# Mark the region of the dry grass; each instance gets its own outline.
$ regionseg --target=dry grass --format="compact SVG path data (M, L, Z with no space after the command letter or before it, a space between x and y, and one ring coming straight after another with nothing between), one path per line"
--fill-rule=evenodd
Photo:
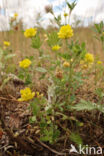
M77 41L77 39L81 42L85 41L84 42L86 43L86 47L89 53L90 52L91 52L98 55L102 56L103 50L102 52L102 47L100 42L96 40L94 36L95 36L95 32L91 29L93 28L78 28L76 29L75 30L75 34L74 39L76 39Z
M30 47L31 43L29 39L27 39L23 36L23 32L19 31L14 31L10 32L0 32L0 43L1 43L0 45L2 45L4 40L9 40L11 43L11 47L13 51L17 53L17 57L23 58L25 55L29 56L27 55L32 55L34 54L34 50L31 48ZM89 52L99 55L101 56L99 57L102 57L103 51L102 52L102 47L99 41L97 41L94 37L95 33L93 32L92 28L85 28L81 27L83 28L76 28L74 31L74 40L79 40L80 44L81 42L85 42L86 43L86 47L88 51ZM41 40L43 40L43 44L42 48L46 49L48 48L46 43L44 41L43 35L44 31L40 29ZM50 33L50 30L49 31Z

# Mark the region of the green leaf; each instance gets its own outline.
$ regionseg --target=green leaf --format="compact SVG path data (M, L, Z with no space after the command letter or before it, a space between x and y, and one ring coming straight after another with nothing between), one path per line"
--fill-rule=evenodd
M31 106L34 117L35 115L36 117L39 112L40 110L39 104L39 101L36 97L35 99L32 103L31 101Z
M61 15L58 15L58 17L54 17L55 20L60 27L61 21Z
M51 47L55 45L59 44L59 39L57 33L58 32L53 32L48 35L48 40L47 41L49 46Z
M37 71L42 73L46 73L48 71L46 69L41 67L37 67L36 70Z
M44 72L39 79L40 80L44 79L46 75Z
M30 123L32 124L37 121L36 116L32 116L29 120Z
M51 140L52 139L48 137L50 136L44 136L40 138L41 141L45 141L46 142Z
M5 57L6 61L8 59L14 58L12 57L16 56L16 54L9 54L6 56Z
M23 80L25 76L24 73L20 72L22 73L19 73L18 77Z
M77 111L81 111L86 110L90 111L96 109L97 109L97 104L89 101L81 100L80 103L76 104L76 105L71 107L71 109L75 109Z
M101 34L103 32L104 24L102 20L99 24L95 24L95 29L94 30L99 34Z
M30 60L33 61L34 60L34 56L33 56L26 57Z
M71 59L71 55L69 53L65 52L66 53L61 54L63 53L58 53L59 56L67 60L70 60Z
M103 98L104 97L104 93L102 88L97 88L95 92L100 98Z
M75 101L76 97L75 95L71 95L70 98L71 103Z
M70 139L75 143L78 145L83 145L83 143L82 139L78 133L74 133L72 132L70 136Z
M72 11L76 5L76 3L77 5L76 0L72 3L66 2L68 7L69 7L70 11Z
M27 74L25 80L25 84L27 85L32 83L32 78L30 74Z
M35 122L36 120L36 116L34 116L31 118L32 122Z
M76 42L72 41L71 42L69 46L68 45L69 48L76 57L77 57L76 60L77 62L77 58L79 61L78 56L81 58L79 59L83 59L84 58L87 51L85 45L85 43L84 42L80 44L79 41L74 41Z
M32 47L35 49L39 49L41 47L42 43L38 34L35 38L32 38Z

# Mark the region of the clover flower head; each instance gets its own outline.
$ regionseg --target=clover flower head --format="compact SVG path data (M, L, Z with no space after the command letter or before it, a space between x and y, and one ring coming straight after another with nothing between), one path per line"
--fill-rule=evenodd
M84 70L89 68L89 65L85 64L82 66L82 70L83 68Z
M26 38L30 38L36 36L37 30L36 28L29 28L31 29L26 29L24 33L24 35Z
M63 63L63 67L69 67L70 65L70 63L66 61Z
M84 59L86 63L89 63L90 64L94 62L94 58L93 54L89 53L88 52L85 56L85 59Z
M58 45L56 45L52 47L53 52L54 51L58 51L61 47Z
M58 79L62 79L63 77L63 71L60 70L55 72L57 73L55 74Z
M40 99L41 98L43 97L43 94L41 94L38 92L36 92L36 97Z
M45 41L49 40L48 39L48 38L47 34L44 34Z
M46 13L50 13L53 14L53 9L51 5L47 5L46 7L45 5L45 9Z
M14 13L14 17L17 18L18 17L18 13Z
M83 60L80 61L81 68L83 69L87 69L91 68L94 62L94 58L93 54L89 53L86 53L86 54Z
M3 43L5 47L9 47L10 46L10 42L8 41L4 41Z
M30 88L27 87L27 88L20 90L21 98L18 99L18 101L28 101L34 98L35 94L35 92L32 92Z
M64 13L64 17L67 17L68 15L68 13Z
M65 25L61 27L58 33L58 37L62 39L67 39L72 37L73 35L73 30L70 25Z
M102 64L102 61L97 61L97 64Z
M29 67L30 66L32 62L28 59L24 59L23 61L19 62L19 66L22 68L24 68L24 69Z

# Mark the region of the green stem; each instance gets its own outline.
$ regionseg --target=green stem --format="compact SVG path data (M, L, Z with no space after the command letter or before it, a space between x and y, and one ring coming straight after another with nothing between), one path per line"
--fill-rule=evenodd
M39 56L40 58L43 54L43 52L40 48L39 50Z
M97 80L97 74L96 63L95 64L95 88L96 90Z

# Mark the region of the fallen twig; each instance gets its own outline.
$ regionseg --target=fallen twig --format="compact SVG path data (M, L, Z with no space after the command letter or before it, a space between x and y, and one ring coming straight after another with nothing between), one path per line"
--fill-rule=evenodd
M18 100L5 98L4 97L0 97L0 100L13 101L18 102Z
M41 145L49 150L53 153L54 153L58 155L62 155L62 156L66 155L66 153L62 153L55 150L50 147L42 142L36 137L35 138Z

